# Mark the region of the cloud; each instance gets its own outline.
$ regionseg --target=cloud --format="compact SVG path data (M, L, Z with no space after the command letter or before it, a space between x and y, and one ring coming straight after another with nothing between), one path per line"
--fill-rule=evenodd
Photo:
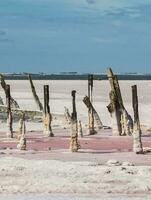
M86 0L88 4L95 4L97 2L94 0Z
M0 36L6 35L6 32L2 30L0 30Z
M12 41L6 38L4 39L0 39L0 43L5 43L12 42Z
M98 11L99 16L100 15L106 16L116 16L114 17L123 16L127 16L131 18L137 18L141 16L142 12L141 8L144 6L151 6L151 0L144 0L146 1L138 0L130 0L132 1L124 0L82 0L76 1L78 0L73 0L73 5L80 8L83 12L85 9L85 11L89 10L89 12L94 12Z

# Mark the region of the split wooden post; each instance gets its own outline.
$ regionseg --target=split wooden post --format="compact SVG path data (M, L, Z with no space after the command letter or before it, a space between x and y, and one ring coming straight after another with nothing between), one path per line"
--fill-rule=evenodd
M18 138L16 138L20 141L19 142L17 146L17 149L22 150L26 150L26 139L25 135L26 133L25 118L25 113L22 113L22 116L19 122L19 123Z
M9 138L13 138L13 126L12 128L13 124L13 119L11 109L11 102L10 89L10 85L6 85L6 97L7 111L7 123L8 127L7 136Z
M91 102L88 96L85 96L83 100L84 104L88 107L87 108L92 110L93 112L94 120L96 124L97 130L101 130L103 127L103 123L102 123L100 118L97 112Z
M139 117L138 104L137 86L135 85L133 85L132 88L132 101L134 113L134 122L133 137L133 151L137 154L142 154L143 152L143 150L141 138L142 131L141 130Z
M76 96L75 97L76 92L74 89L71 93L72 97L72 103L73 111L71 116L72 120L71 125L71 135L70 148L71 152L77 152L80 146L79 147L78 138L78 128L77 119L76 104L75 100Z
M35 86L34 86L31 75L29 73L28 77L30 84L33 96L39 110L42 111L43 111L43 107L42 103L41 103L39 98L36 92Z
M110 84L111 90L109 94L110 99L110 103L107 107L109 112L110 112L112 120L112 125L113 135L131 135L133 130L133 122L131 117L126 110L124 106L120 89L119 83L117 78L118 77L114 75L111 68L107 69L107 74Z
M118 99L116 91L113 72L112 71L110 67L108 70L107 68L107 74L110 84L111 90L109 94L110 99L110 103L107 107L111 115L112 121L112 127L113 135L121 135L122 131L121 124L120 122L121 118L120 106L118 102Z
M51 123L52 121L52 116L50 112L49 101L49 85L44 85L44 112L43 117L44 131L44 135L48 136L49 137L53 137L54 135L52 131Z
M93 135L97 133L96 132L94 128L94 119L93 110L90 106L88 109L88 133L89 135ZM93 102L93 76L94 75L90 74L88 76L88 96L92 105Z

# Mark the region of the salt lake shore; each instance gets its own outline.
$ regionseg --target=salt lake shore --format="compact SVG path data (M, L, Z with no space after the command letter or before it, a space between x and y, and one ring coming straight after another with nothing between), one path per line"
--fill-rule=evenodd
M150 153L142 155L137 155L132 152L132 136L116 137L112 135L112 129L100 130L95 136L88 136L87 131L88 111L82 100L87 93L87 81L48 81L34 81L35 86L37 93L43 103L43 85L48 84L50 87L50 109L53 115L52 128L55 137L51 138L47 138L42 135L43 126L41 120L31 121L26 122L27 140L27 147L26 151L20 151L16 149L17 142L16 138L10 139L5 139L5 134L7 130L6 121L1 114L0 127L0 200L7 199L22 200L27 199L66 200L70 199L77 200L101 199L108 200L126 200L130 199L138 200L143 199L147 200L151 199L151 164ZM150 104L151 100L151 87L151 81L120 81L121 92L122 92L124 104L128 112L133 116L131 88L131 85L137 84L138 88L139 107L141 127L143 133L142 141L144 146L151 147L151 108ZM76 153L71 153L69 149L70 133L70 125L65 123L64 116L64 106L68 107L70 112L72 111L71 92L74 88L77 92L76 98L78 119L82 121L84 138L80 138L81 149ZM98 113L104 126L111 127L111 117L106 107L109 103L109 85L108 81L94 81L94 106ZM22 109L37 110L31 91L30 86L28 81L12 81L7 81L11 88L11 94L18 103ZM18 120L13 123L14 137L18 130ZM4 91L0 87L0 95L5 102L5 96Z

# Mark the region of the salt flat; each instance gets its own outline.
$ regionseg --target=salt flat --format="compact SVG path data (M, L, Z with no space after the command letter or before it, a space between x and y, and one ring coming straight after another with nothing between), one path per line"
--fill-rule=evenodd
M50 85L50 107L52 113L60 114L64 114L64 106L68 107L71 113L72 106L71 101L71 90L77 90L77 108L78 118L82 120L83 123L87 123L87 109L82 100L85 95L87 95L87 81L63 80L52 81L50 80L35 80L34 83L38 94L43 103L43 85L46 84ZM140 118L141 124L146 125L149 129L151 126L151 81L119 81L121 88L122 93L125 106L129 113L133 116L132 103L131 86L137 83L138 89L139 104ZM110 116L106 107L109 103L109 81L94 81L94 105L101 118L104 125L111 125ZM8 80L7 83L11 85L11 91L12 95L18 102L21 108L32 109L36 109L36 105L33 99L30 87L29 80ZM0 94L5 101L5 95L1 87L0 89Z
M107 158L107 154L101 154L99 161L88 161L89 153L85 154L88 158L74 162L72 160L55 159L55 155L44 160L42 156L35 160L33 155L32 159L22 158L13 157L2 152L0 159L0 199L6 199L4 195L10 194L7 199L23 200L29 195L29 199L58 199L62 200L67 199L79 200L98 199L121 199L125 200L129 199L140 200L141 198L150 199L151 183L151 166L116 166L110 167L101 162L101 155L103 160L103 156ZM64 106L68 107L72 112L71 91L73 89L77 91L77 107L78 117L84 125L87 123L87 110L82 101L83 97L87 94L87 81L53 81L34 81L37 92L40 97L41 101L43 101L43 84L50 84L50 106L51 112L60 116L64 114ZM151 120L151 108L150 104L151 100L151 81L120 81L121 90L123 95L123 100L128 111L133 117L131 98L131 85L137 84L138 86L140 120L142 125L146 125L146 129L151 127L150 118ZM110 120L110 116L106 107L109 103L109 99L108 95L109 91L109 85L108 81L94 81L94 105L100 116L104 125L111 125ZM33 99L28 80L22 81L6 81L11 87L11 94L18 102L21 108L30 109L37 109ZM27 131L33 130L37 131L42 130L42 123L27 122ZM61 131L64 125L64 121L61 117L60 120L53 120L53 128L57 127ZM0 123L0 131L6 131L6 122ZM0 90L0 94L5 102L5 95L1 87ZM133 159L131 152L128 152L128 156L121 159L123 161L130 157ZM14 125L14 130L17 130L17 122ZM149 159L149 154L146 158L144 154L144 159ZM113 153L109 155L111 156L117 155ZM35 195L43 195L37 198ZM21 194L21 196L16 196L16 194ZM73 153L71 157L75 158ZM99 157L100 153L96 155ZM122 156L127 154L121 154Z
M91 197L87 195L83 196L67 194L68 195L55 195L49 194L51 195L39 195L41 196L33 195L35 196L29 195L14 195L0 196L0 200L26 200L28 197L28 200L142 200L142 198L146 200L150 200L151 199L151 195L140 195L140 197L136 196L132 196L114 195L108 196L110 195L103 195L96 197Z
M101 165L101 163L93 162L66 162L51 160L29 160L20 158L10 157L4 157L0 159L1 166L0 164L0 194L28 194L43 195L48 196L52 194L70 194L70 196L77 194L78 195L94 196L95 197L108 194L117 195L129 195L133 196L137 195L150 194L151 188L151 166L125 166L122 162L119 166Z

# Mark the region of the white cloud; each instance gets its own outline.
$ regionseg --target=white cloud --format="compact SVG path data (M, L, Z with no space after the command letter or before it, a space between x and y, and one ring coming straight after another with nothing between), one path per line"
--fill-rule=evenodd
M141 14L139 8L140 6L147 5L151 5L151 0L143 0L145 1L139 0L72 0L72 1L70 0L70 3L79 8L84 10L85 9L89 9L89 11L99 11L100 15L102 14L103 15L110 13L115 14L115 15L122 11L123 12L127 15L134 18L135 17L139 17Z

